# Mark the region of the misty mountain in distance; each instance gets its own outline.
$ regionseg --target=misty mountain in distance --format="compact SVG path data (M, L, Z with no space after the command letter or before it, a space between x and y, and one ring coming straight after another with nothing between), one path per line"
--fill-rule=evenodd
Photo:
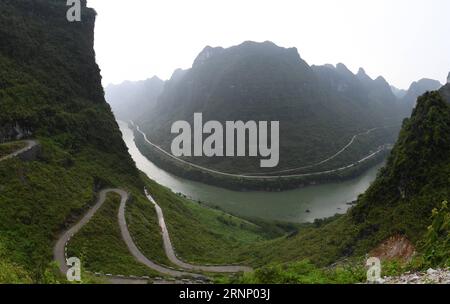
M382 76L372 80L361 67L356 76L344 64L317 66L309 66L300 56L296 48L282 48L270 42L259 43L248 41L240 45L225 49L220 47L206 47L196 58L191 69L175 71L172 77L163 85L159 81L155 90L145 98L129 97L118 96L111 86L106 89L107 97L116 113L125 118L136 120L152 141L169 151L172 140L176 135L170 133L172 123L179 120L193 121L194 112L202 112L204 121L213 120L223 121L232 120L280 121L280 169L307 165L325 159L346 145L355 134L374 128L397 125L412 111L413 103L404 101L418 96L428 90L437 89L437 81L420 80L399 98L403 93L396 92ZM218 158L190 158L196 163L230 172L261 172L256 159ZM358 150L354 157L363 156L381 144L395 142L398 128L375 133L366 145ZM128 86L122 86L122 92L126 92ZM342 165L350 159L344 159Z
M439 91L441 95L444 99L445 100L449 103L450 103L450 72L449 75L448 80L446 85L439 90L441 91Z
M136 120L154 142L168 150L175 135L170 133L172 123L179 120L185 120L192 123L194 113L199 112L203 113L204 121L215 120L222 122L230 120L280 121L280 169L306 165L319 161L333 154L347 144L355 134L373 128L400 123L402 117L393 115L386 120L385 113L397 113L390 108L396 107L396 99L391 91L388 83L381 77L373 80L360 74L360 78L353 74L342 63L336 66L310 67L300 56L296 48L282 48L271 42L259 43L248 41L228 49L207 47L196 58L191 69L182 72L178 71L166 84L154 110L145 113ZM254 172L260 170L257 159L231 158L195 158L195 162L221 169Z
M443 86L439 81L425 78L418 81L412 83L410 87L403 98L401 98L401 102L405 108L407 116L410 114L410 110L414 108L417 102L417 98L427 91L433 91L437 90Z
M164 81L155 76L149 79L135 82L130 81L126 81L120 84L116 85L111 84L106 87L105 92L106 98L110 104L116 117L120 119L127 120L133 119L138 116L142 111L146 112L151 111L156 104L157 100L163 89L164 85Z
M394 95L399 99L403 98L407 93L407 90L401 89L398 88L392 85L391 84L391 89Z

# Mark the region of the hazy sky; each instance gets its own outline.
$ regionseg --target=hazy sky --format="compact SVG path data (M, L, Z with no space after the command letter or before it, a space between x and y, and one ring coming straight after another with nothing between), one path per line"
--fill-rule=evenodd
M392 84L401 88L408 88L411 82L423 78L434 78L444 83L450 69L450 0L444 0L242 0L88 0L88 5L96 9L98 13L95 45L98 62L102 70L104 84L117 83L127 80L140 80L156 75L164 79L168 79L176 68L189 68L198 54L206 45L227 47L239 44L246 40L263 41L269 40L283 47L297 47L301 57L310 64L343 63L355 73L362 66L371 77L382 75Z

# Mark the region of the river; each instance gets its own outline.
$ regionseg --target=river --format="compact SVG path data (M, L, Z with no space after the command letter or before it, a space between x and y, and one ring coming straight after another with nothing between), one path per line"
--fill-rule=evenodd
M280 192L272 192L256 191L244 192L234 191L201 183L178 177L165 171L157 166L140 153L135 144L133 132L126 123L119 121L119 125L125 142L133 159L140 170L144 172L147 176L160 184L169 188L176 193L181 193L191 198L212 206L216 206L225 211L240 216L253 217L271 220L277 220L301 223L311 222L315 219L329 217L339 213L345 213L350 206L346 203L353 201L370 186L371 182L376 178L376 174L383 164L376 165L358 177L350 180L313 186L304 188Z

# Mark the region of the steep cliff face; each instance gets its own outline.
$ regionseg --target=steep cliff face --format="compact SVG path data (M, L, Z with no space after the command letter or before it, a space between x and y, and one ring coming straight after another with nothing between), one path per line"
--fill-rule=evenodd
M52 246L62 227L82 214L95 198L95 192L104 187L121 187L135 193L135 197L141 196L142 182L122 140L120 131L109 106L105 101L100 76L93 49L95 12L87 7L83 0L81 15L83 21L70 23L66 18L66 1L38 0L1 0L0 5L0 142L23 136L39 140L42 150L38 158L32 157L25 162L16 157L0 162L0 246L5 254L0 258L21 267L34 282L45 282L49 277L45 275L52 258Z
M70 23L65 16L68 9L65 1L33 0L6 0L0 2L1 15L0 20L0 93L1 106L0 117L0 127L10 133L17 126L36 135L64 135L70 129L71 141L77 145L92 144L96 146L115 150L119 153L126 151L109 107L105 102L99 69L95 61L95 53L93 49L94 35L95 11L86 7L86 1L82 1L82 21Z

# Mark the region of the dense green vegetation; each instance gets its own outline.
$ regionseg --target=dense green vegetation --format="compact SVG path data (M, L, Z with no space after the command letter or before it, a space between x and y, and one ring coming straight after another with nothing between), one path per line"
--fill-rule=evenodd
M231 283L264 284L274 283L279 284L341 284L362 283L366 282L365 257L362 253L339 259L332 265L325 267L319 255L311 256L316 262L312 264L307 257L295 262L272 262L257 269L253 272L232 278L223 278L221 282ZM408 271L422 271L433 268L450 266L449 254L450 250L450 215L447 202L443 202L440 208L432 210L432 223L428 228L426 233L417 243L418 253L409 261L398 259L382 261L382 276L398 276ZM310 236L316 233L322 236L332 231L325 228L317 228L309 231ZM341 223L337 225L330 224L331 227L341 229L350 223ZM303 238L304 243L311 249L312 238ZM334 246L330 243L321 248L329 248ZM283 246L283 242L278 241L272 243ZM324 256L332 256L329 251L325 251ZM326 219L333 224L338 222L332 219ZM336 233L332 238L338 238Z
M440 208L433 209L432 224L428 228L424 243L424 260L425 266L441 266L450 267L450 213L448 203L446 200Z
M268 234L259 226L253 223L230 215L218 210L208 208L195 202L186 199L173 193L168 189L161 186L143 176L146 180L147 188L163 210L165 218L174 247L179 255L186 261L199 264L204 263L220 264L239 263L244 258L238 255L240 249L245 245L254 244L273 236ZM144 248L153 245L146 240L147 236L145 235L134 234L138 243ZM153 211L153 207L149 201L148 204Z
M442 201L450 197L450 153L450 137L450 104L445 102L438 92L430 92L419 98L418 105L410 119L405 120L399 139L392 152L385 167L380 171L376 180L364 195L360 196L356 205L347 214L323 221L317 221L313 226L300 229L296 236L280 238L250 247L245 254L261 266L273 263L284 264L309 259L315 266L323 267L338 261L345 261L350 258L363 256L384 240L393 235L398 234L404 235L416 245L420 255L410 267L435 267L448 263L448 212L445 206L438 212ZM392 272L399 268L395 264L390 266Z
M29 274L21 267L16 264L12 263L8 257L8 254L3 245L3 240L0 239L0 284L11 283L9 284L26 283L31 283L32 281Z
M374 245L374 243L395 233L405 234L410 240L417 242L424 234L430 222L430 215L432 210L449 197L450 187L450 153L450 104L444 101L438 92L431 92L424 95L418 99L418 103L410 119L405 120L398 142L395 146L386 166L381 171L377 179L360 200L357 205L350 213L352 220L360 226L360 236L373 241L367 241L367 246Z
M117 127L108 105L104 101L100 79L99 69L95 62L95 54L93 50L93 30L95 19L95 11L83 7L83 21L79 23L69 23L66 19L66 7L64 2L53 0L43 0L31 1L23 0L13 1L1 1L0 34L0 97L3 111L0 111L0 130L16 125L36 135L51 136L68 150L78 152L85 144L93 144L99 149L110 152L122 153L126 152Z
M231 283L254 284L351 284L361 282L365 282L366 278L366 271L363 266L363 264L355 265L347 265L330 268L320 268L311 263L307 260L283 265L278 264L266 266L248 274L245 274L240 278L228 281Z
M87 7L83 0L82 22L70 23L66 20L67 7L65 1L47 0L6 0L0 2L0 88L0 142L8 139L18 125L28 136L39 140L42 146L41 155L34 161L28 162L12 159L0 163L0 234L2 249L8 258L3 265L11 269L24 269L23 282L56 282L48 274L57 275L52 261L52 247L61 231L79 218L95 200L95 192L104 187L120 187L131 192L136 201L145 199L142 192L143 184L122 140L118 126L105 100L93 47L95 12ZM148 222L146 228L150 228L157 239L159 226L155 222ZM153 250L156 255L163 256L162 248L158 242Z
M74 155L69 154L57 146L52 141L41 138L42 154L39 160L32 162L22 162L16 159L5 161L0 164L0 207L0 230L11 259L33 273L33 279L39 281L52 258L52 244L63 228L79 218L95 200L95 191L105 187L120 187L131 191L135 200L145 201L139 179L135 179L130 172L120 167L121 160L118 156L101 153L94 149L88 149L85 153ZM149 230L147 235L154 243L153 252L160 256L164 255L162 249L156 220L152 219L145 225Z
M0 162L0 282L41 283L64 283L52 260L52 248L60 232L75 222L96 200L96 191L108 187L121 188L130 192L132 197L127 209L127 221L137 242L147 256L162 264L170 264L165 256L154 208L142 192L146 186L163 209L173 242L178 254L188 262L220 264L239 263L262 268L239 279L243 282L311 283L361 281L362 269L345 261L356 261L383 240L394 234L406 235L419 249L421 260L418 267L448 265L448 207L440 203L450 197L450 106L442 99L449 97L449 91L427 93L420 98L411 118L404 121L399 139L378 178L347 215L338 216L299 227L286 226L241 219L188 200L149 180L139 173L128 154L109 106L105 103L93 49L93 31L95 12L83 6L83 22L69 24L65 18L67 8L64 1L50 0L2 0L0 6L0 141L10 140L17 126L41 143L42 149L36 160L25 162L15 158ZM288 118L301 121L310 134L292 134L285 151L297 151L294 142L307 148L299 150L306 155L290 153L285 165L293 165L297 159L308 163L316 157L333 152L363 127L374 126L379 119L356 113L358 99L345 104L355 96L342 93L335 100L326 89L315 110L302 112L294 102L299 97L309 109L307 101L317 93L314 74L294 50L281 49L267 42L261 47L246 43L243 57L235 49L209 66L200 55L188 77L199 81L209 92L198 91L200 95L225 96L234 102L254 98L257 102L248 105L240 119L259 119L264 120ZM89 270L154 275L127 254L116 224L118 200L112 195L93 220L71 242L70 253L81 257ZM188 95L194 99L199 96L185 94L189 81L176 85L182 77L167 85L176 87L163 98L168 101ZM266 105L269 97L276 101L269 112L280 113L281 117L247 116L257 106ZM382 78L371 82L366 79L365 85L372 101L384 101L376 87L387 87ZM251 73L230 69L230 74L216 75L225 61L231 62L231 68L242 67ZM236 79L250 89L239 87L231 97L220 90L235 84ZM265 72L268 66L281 73L269 82ZM216 102L233 111L234 106L219 97L208 101ZM14 143L1 146L3 154L20 147ZM324 105L333 99L342 108L330 109ZM321 117L314 123L307 120L317 110ZM299 83L309 88L299 94L295 88ZM366 139L373 145L380 144L380 137ZM346 71L340 66L328 76ZM285 81L284 72L294 80ZM337 261L339 266L324 269ZM221 112L228 120L231 113ZM86 283L94 282L88 275ZM231 165L226 162L218 166Z
M136 261L130 254L126 245L122 239L119 226L117 222L117 216L120 204L120 196L115 194L109 194L104 204L89 223L78 233L71 239L68 248L68 256L80 257L84 268L93 272L99 272L104 274L123 275L135 275L140 276L157 274L150 269Z

